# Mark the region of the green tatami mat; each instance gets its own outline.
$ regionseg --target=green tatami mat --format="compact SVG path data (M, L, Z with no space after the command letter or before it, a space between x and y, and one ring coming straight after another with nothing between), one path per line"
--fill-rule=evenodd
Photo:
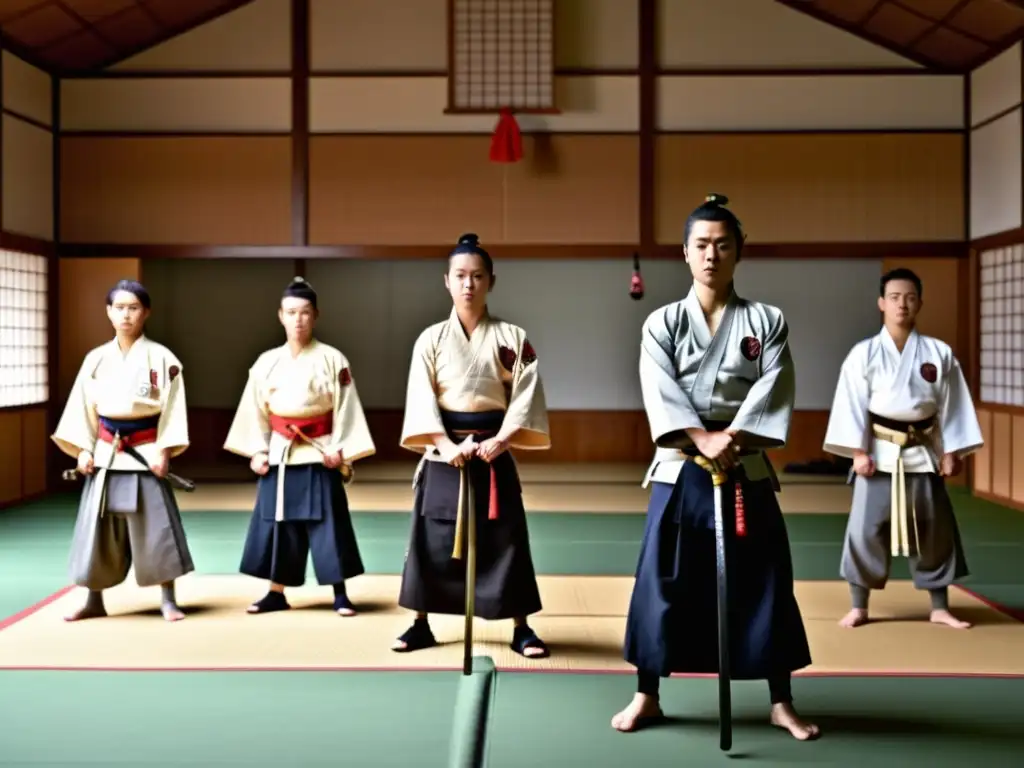
M487 768L566 768L570 766L666 768L753 764L761 768L780 768L793 765L873 767L926 766L930 768L1019 765L1024 749L1024 680L911 678L795 678L794 697L800 712L822 726L823 737L815 742L797 742L788 733L768 726L769 697L764 681L733 684L734 739L730 756L718 750L717 683L714 679L662 680L662 702L666 715L674 718L665 724L625 735L611 729L611 716L629 702L635 690L635 677L624 675L499 674L489 723Z
M74 500L66 497L56 501L40 502L0 513L0 560L4 565L5 580L0 581L0 618L10 615L64 586L68 548L74 521ZM644 524L643 514L536 513L529 516L531 547L538 573L548 575L634 575ZM1011 608L1024 611L1024 514L956 494L958 517L971 572L963 585ZM846 516L830 514L793 514L786 517L797 580L837 580ZM248 523L249 513L238 511L183 512L184 523L197 569L204 573L236 573ZM409 514L387 512L355 512L352 518L368 573L400 574L409 533ZM895 559L892 574L894 579L909 578L906 559Z
M322 766L446 768L459 675L452 673L170 673L4 672L0 674L0 766L124 766L134 768L166 766L273 768Z

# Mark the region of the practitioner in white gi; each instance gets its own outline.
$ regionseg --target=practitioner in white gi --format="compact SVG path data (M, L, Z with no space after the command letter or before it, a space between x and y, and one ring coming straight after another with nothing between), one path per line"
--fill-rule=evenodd
M133 565L138 586L162 586L161 614L168 621L178 621L185 616L175 600L175 580L194 570L174 493L166 479L171 459L183 453L189 445L185 391L181 362L168 348L144 336L144 327L151 310L151 299L145 288L137 281L121 280L108 293L105 307L116 336L86 355L69 394L64 411L52 438L61 451L77 461L77 472L85 477L71 546L70 581L89 590L85 605L65 618L69 621L107 616L102 592L123 582ZM146 466L124 451L128 445L146 460Z
M839 623L850 628L867 623L869 590L885 588L893 555L908 557L915 587L930 592L932 622L960 629L971 626L949 612L948 585L969 574L955 517L944 479L959 473L963 458L982 447L983 439L966 380L948 343L919 333L914 326L922 303L922 282L913 271L894 268L881 278L878 306L885 320L880 333L855 345L842 365L823 450L853 460L854 492L839 572L850 584L852 607Z

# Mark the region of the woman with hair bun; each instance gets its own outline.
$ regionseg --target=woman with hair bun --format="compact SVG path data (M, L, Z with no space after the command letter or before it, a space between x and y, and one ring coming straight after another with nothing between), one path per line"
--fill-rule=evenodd
M463 466L474 496L477 537L477 567L474 616L489 620L514 619L511 649L529 659L548 656L548 648L529 626L526 618L541 609L518 473L510 449L541 450L550 448L547 411L537 356L523 328L489 315L486 300L495 283L492 259L474 234L464 234L450 253L444 283L454 303L448 318L425 329L415 343L411 362L401 446L423 455L414 480L415 494L411 538L403 573L399 605L417 613L414 623L391 648L397 652L408 652L437 645L428 621L428 613L464 615L466 574L457 535L460 501L469 490L463 487Z

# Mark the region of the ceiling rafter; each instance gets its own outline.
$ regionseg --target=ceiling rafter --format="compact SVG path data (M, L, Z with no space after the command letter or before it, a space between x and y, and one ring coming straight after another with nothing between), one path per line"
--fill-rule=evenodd
M81 75L97 72L241 7L254 0L3 0L0 12L0 43L13 53L54 75ZM1024 38L1024 0L774 0L780 4L887 49L930 70L951 73L966 73Z

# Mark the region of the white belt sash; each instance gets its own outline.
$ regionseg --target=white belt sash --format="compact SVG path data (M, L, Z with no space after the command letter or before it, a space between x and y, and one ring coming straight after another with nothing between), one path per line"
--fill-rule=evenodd
M914 541L913 553L919 552L920 542L915 502L912 498L908 500L903 450L921 444L920 437L928 435L933 427L922 430L916 430L912 427L906 432L889 428L879 424L873 424L872 429L874 437L897 446L899 450L891 482L891 521L890 526L891 550L892 556L911 556L910 528L912 522Z

